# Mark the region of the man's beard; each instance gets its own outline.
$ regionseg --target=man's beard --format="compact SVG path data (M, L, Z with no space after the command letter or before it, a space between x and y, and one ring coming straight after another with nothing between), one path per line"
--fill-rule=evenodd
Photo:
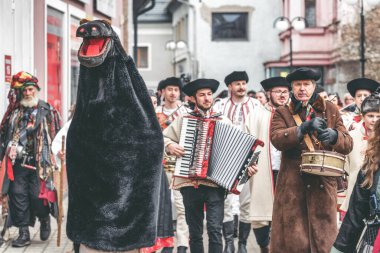
M37 106L38 104L38 100L39 100L37 96L33 96L35 97L27 98L22 98L22 100L20 102L21 105L25 107L31 108Z

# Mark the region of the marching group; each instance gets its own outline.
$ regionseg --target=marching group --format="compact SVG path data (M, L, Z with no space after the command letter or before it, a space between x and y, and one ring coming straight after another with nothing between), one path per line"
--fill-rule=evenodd
M350 81L347 85L349 95L345 95L345 103L349 104L344 107L338 101L336 94L328 94L316 84L321 74L309 68L298 68L286 77L274 77L263 80L261 84L264 90L264 96L260 97L260 101L247 92L247 88L249 79L245 71L235 71L225 77L224 82L228 89L229 97L212 99L220 83L212 79L199 79L183 84L180 78L171 77L159 82L158 93L150 92L164 136L165 152L164 166L175 205L177 252L186 252L188 246L191 252L204 252L202 239L204 211L206 216L209 245L208 252L240 253L247 252L247 240L252 229L261 252L354 252L365 223L363 219L369 216L369 189L374 187L372 182L378 166L376 134L380 127L376 122L380 119L380 96L376 91L380 85L375 80L360 78ZM225 197L223 189L207 180L186 180L174 176L174 167L169 163L184 154L184 149L178 144L180 136L182 119L189 114L209 118L215 117L257 137L265 143L257 165L252 167L251 178L239 195L229 194ZM310 149L307 139L311 140L312 149L336 152L346 157L345 174L338 177L300 173L301 153ZM172 252L174 244L167 244L161 252ZM338 236L338 227L337 216L343 222ZM234 241L238 237L238 248L235 250ZM300 123L295 120L295 115L299 115ZM179 101L184 92L184 102ZM362 203L363 194L366 202Z
M380 240L376 234L372 241L361 236L363 229L372 218L376 217L379 209L380 189L378 180L380 124L380 96L377 90L380 86L376 81L365 78L354 79L346 85L354 103L341 109L318 91L316 82L320 79L320 73L308 68L298 68L286 77L271 77L261 82L267 101L262 103L247 94L249 78L245 71L235 71L225 77L224 82L228 89L229 97L213 99L213 95L218 90L219 82L213 79L199 79L183 84L181 79L174 77L167 78L159 83L158 94L149 92L163 133L165 150L163 162L164 172L161 185L156 245L148 248L141 248L139 252L173 252L175 246L178 253L190 252L197 253L204 252L203 239L203 222L206 217L209 253L245 253L250 232L254 233L260 252L334 252L355 252L360 239L360 247L379 252ZM3 201L3 215L9 211L5 203L9 203L12 220L6 226L14 225L19 228L19 236L11 243L15 248L30 245L29 225L33 225L37 216L41 223L40 232L41 240L48 240L50 233L50 213L56 216L56 208L52 172L55 168L56 156L60 148L51 148L53 140L60 127L60 119L54 108L38 98L38 79L25 71L13 76L12 87L14 92L9 95L10 104L1 124L1 152L2 168L0 176L3 197L7 196L9 200ZM179 145L183 116L190 115L205 119L220 120L256 137L265 143L258 162L248 167L249 180L239 195L227 194L225 190L210 180L174 177L175 160L184 155L184 147ZM345 175L338 177L300 173L302 151L310 150L310 142L314 150L334 151L346 156ZM338 232L337 213L343 223ZM238 249L233 243L238 237ZM184 102L179 99L184 92ZM20 153L20 143L23 148Z

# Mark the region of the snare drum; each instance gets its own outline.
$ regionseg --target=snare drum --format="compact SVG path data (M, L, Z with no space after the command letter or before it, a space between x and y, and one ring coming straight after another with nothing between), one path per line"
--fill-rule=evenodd
M331 151L319 150L314 151L305 151L301 154L302 160L300 167L301 167L301 172L311 174L323 176L329 176L338 177L342 176L347 173L344 169L345 161L345 156L339 153Z

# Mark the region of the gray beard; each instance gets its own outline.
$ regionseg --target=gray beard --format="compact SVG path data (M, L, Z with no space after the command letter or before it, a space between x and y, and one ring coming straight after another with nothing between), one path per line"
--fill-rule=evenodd
M23 98L20 102L21 105L25 107L30 108L34 107L38 105L38 101L39 101L38 97L34 97L30 99L27 99Z

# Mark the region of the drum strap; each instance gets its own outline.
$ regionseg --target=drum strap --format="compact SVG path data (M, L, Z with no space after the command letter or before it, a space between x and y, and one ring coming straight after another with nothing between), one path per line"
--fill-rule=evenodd
M304 138L305 143L310 151L315 151L315 150L310 137L307 133L306 135L305 133ZM295 115L292 115L298 127L299 126L302 124L302 121L299 115L297 114L293 114Z

